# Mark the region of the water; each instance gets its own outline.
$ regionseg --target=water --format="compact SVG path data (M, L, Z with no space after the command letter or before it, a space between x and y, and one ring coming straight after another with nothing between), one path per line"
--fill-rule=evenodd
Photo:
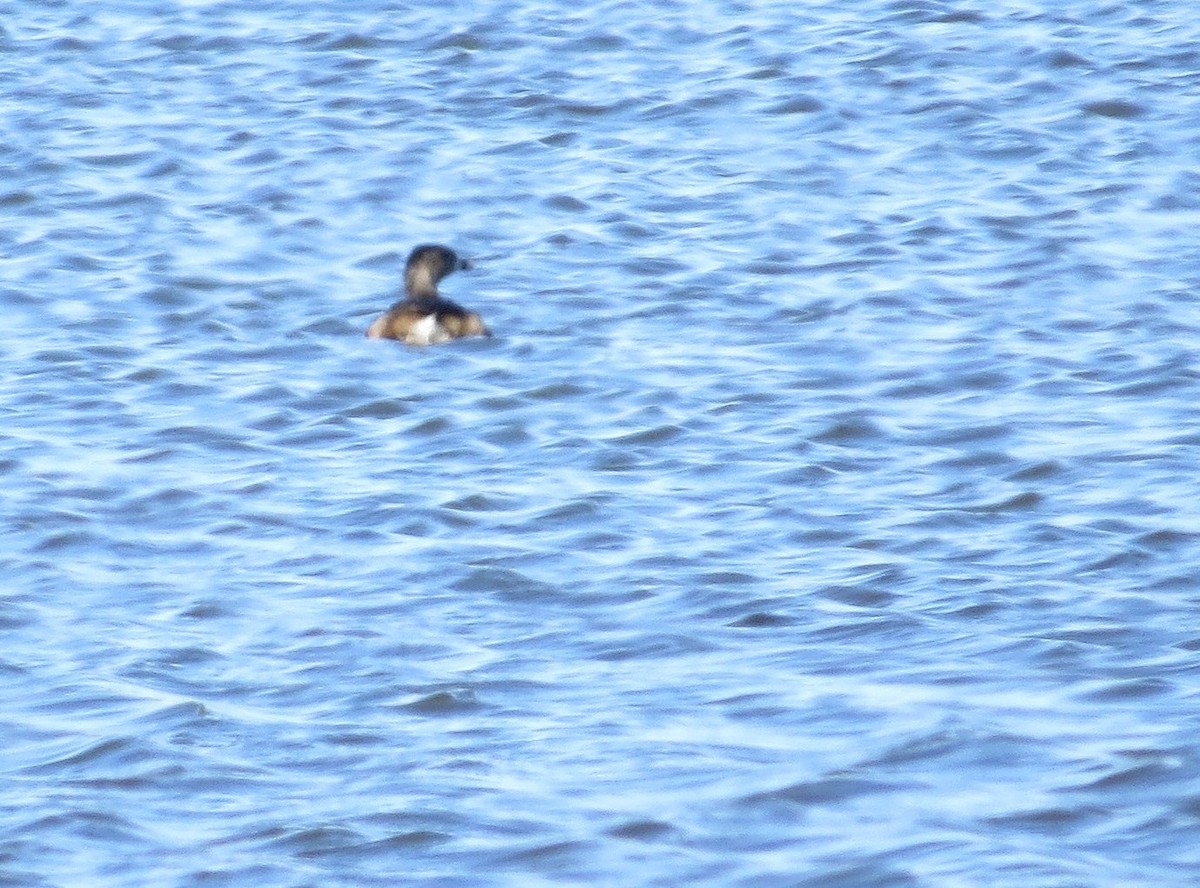
M0 1L2 332L0 606L0 885L677 885L798 886L1180 885L1200 877L1198 373L1200 26L1185 2L553 4L527 0L451 6ZM481 312L498 337L421 350L361 337L371 318L391 301L410 246L445 241L478 265L446 282L446 294Z

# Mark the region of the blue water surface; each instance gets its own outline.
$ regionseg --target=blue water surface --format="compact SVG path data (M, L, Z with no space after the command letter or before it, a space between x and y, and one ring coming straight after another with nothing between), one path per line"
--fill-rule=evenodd
M1200 880L1200 258L1200 19L1180 0L964 4L947 0L559 4L527 0L452 4L0 1L0 373L0 569L0 886L96 886L1177 886ZM443 290L484 316L498 336L421 349L363 338L367 323L395 299L409 248L445 242L475 262Z

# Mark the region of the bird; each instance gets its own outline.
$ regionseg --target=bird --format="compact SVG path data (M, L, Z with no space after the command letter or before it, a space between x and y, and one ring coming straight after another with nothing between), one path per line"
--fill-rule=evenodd
M470 336L493 336L480 315L440 296L436 287L442 279L456 270L470 268L470 264L449 248L441 245L423 244L414 248L407 258L404 284L405 296L372 322L366 332L367 338L399 340L412 345L430 345Z

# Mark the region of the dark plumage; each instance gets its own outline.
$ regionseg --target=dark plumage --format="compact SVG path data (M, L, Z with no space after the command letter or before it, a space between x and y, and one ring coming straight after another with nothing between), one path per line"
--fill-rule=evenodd
M421 245L413 249L407 260L405 272L405 298L396 303L370 325L366 333L367 337L395 339L414 345L429 345L469 336L492 336L479 315L441 297L437 289L438 282L457 269L470 267L449 248L435 245Z

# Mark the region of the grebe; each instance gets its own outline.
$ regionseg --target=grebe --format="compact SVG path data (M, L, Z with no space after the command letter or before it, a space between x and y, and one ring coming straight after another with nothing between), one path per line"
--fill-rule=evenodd
M414 248L407 259L405 273L405 298L393 305L372 323L366 332L367 337L394 339L414 345L429 345L469 336L492 336L481 316L439 296L437 283L455 270L470 268L469 264L448 248L436 245L421 245Z

